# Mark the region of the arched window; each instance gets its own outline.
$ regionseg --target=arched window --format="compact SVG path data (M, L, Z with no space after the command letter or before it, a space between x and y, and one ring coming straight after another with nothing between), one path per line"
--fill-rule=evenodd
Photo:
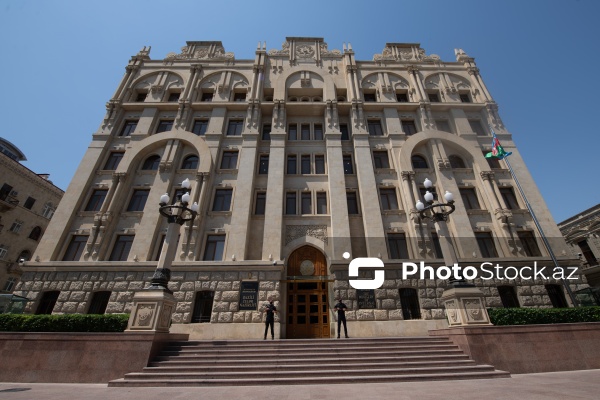
M145 160L142 166L142 170L157 170L159 166L160 160L160 156L156 155L152 155Z
M40 239L42 232L41 228L38 226L37 226L33 228L29 236L29 240L30 239L37 241Z
M21 261L19 260L28 261L31 259L31 253L27 250L23 250L19 255L17 259L17 263Z
M182 169L197 169L198 167L199 161L199 157L194 155L189 155L191 156L186 157L183 162L181 168Z
M466 168L466 166L464 160L460 157L455 155L451 155L450 154L449 159L451 166L451 168Z
M425 158L419 155L413 155L411 158L412 165L414 169L426 169L429 167Z

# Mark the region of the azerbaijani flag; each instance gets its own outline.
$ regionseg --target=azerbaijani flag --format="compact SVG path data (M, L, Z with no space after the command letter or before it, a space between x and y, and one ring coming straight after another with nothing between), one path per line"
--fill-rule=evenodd
M490 127L493 136L492 145L492 150L491 152L486 154L485 156L486 158L490 158L494 157L500 159L502 159L512 154L512 152L505 152L492 128Z

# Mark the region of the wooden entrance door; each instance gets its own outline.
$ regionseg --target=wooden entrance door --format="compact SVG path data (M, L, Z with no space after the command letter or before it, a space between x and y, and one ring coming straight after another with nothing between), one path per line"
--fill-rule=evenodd
M327 270L325 256L318 250L310 246L304 246L290 255L288 263L287 274L287 338L330 338L328 292L328 283L326 282Z

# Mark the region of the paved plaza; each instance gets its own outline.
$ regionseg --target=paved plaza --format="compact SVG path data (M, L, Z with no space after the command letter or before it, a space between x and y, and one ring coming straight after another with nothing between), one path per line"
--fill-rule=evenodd
M104 400L108 399L131 400L156 400L199 399L205 400L242 399L279 400L292 399L297 400L328 399L359 400L372 399L417 399L421 400L434 399L533 399L598 399L600 391L600 370L575 371L516 375L506 379L390 383L293 386L265 386L148 388L108 388L106 384L48 384L0 383L0 400L60 400L69 399Z

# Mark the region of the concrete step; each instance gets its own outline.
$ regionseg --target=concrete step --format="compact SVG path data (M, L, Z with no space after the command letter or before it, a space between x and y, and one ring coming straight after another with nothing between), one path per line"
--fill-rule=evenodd
M353 363L374 364L389 362L401 363L426 361L437 362L435 361L446 362L469 360L468 354L460 353L452 354L419 355L403 356L388 356L366 357L352 357L342 358L333 356L331 357L320 357L317 363L328 363L349 364ZM210 360L202 358L190 357L173 357L169 360L163 361L158 361L159 356L148 366L190 366L205 365L216 366L241 365L241 360L234 358L217 358ZM265 358L252 360L252 364L260 366L260 368L267 368L266 366L274 364L278 365L293 364L315 365L315 358L283 358L279 357L275 359Z
M326 384L344 384L391 382L428 381L447 380L482 379L503 378L507 378L511 375L502 371L482 371L480 372L446 373L415 374L403 375L383 375L344 377L345 376L331 377L321 377L271 378L270 377L251 379L156 379L147 379L131 380L123 378L109 382L108 387L158 387L207 386L253 386L276 385L303 385Z
M218 348L214 349L208 348L174 348L169 346L161 352L165 355L178 355L195 354L199 355L222 354L231 353L248 355L255 354L267 355L272 354L282 355L307 351L316 352L321 352L334 351L340 353L371 352L386 352L393 348L396 352L404 350L409 351L414 350L417 346L405 345L388 346L390 345L381 346L355 345L348 344L344 346L336 345L325 346L321 345L317 346L303 346L302 348L288 347L277 347L253 348L249 347L239 348ZM424 345L417 345L420 350L441 350L458 349L458 346L451 344L437 344L433 345L428 344Z
M469 366L476 365L474 360L466 359L464 360L432 361L420 361L398 362L394 360L383 362L362 363L364 362L342 363L332 359L332 362L324 362L320 359L318 364L312 364L311 369L315 371L345 370L343 371L373 369L398 368L418 368L439 367L462 366ZM241 365L237 364L227 365L217 365L213 364L209 365L195 363L191 365L177 365L158 363L151 363L153 364L143 369L144 372L153 373L200 373L209 370L213 372L252 372L257 370L256 364ZM306 368L307 363L285 364L274 362L269 364L265 363L261 364L261 370L266 370L291 371Z

